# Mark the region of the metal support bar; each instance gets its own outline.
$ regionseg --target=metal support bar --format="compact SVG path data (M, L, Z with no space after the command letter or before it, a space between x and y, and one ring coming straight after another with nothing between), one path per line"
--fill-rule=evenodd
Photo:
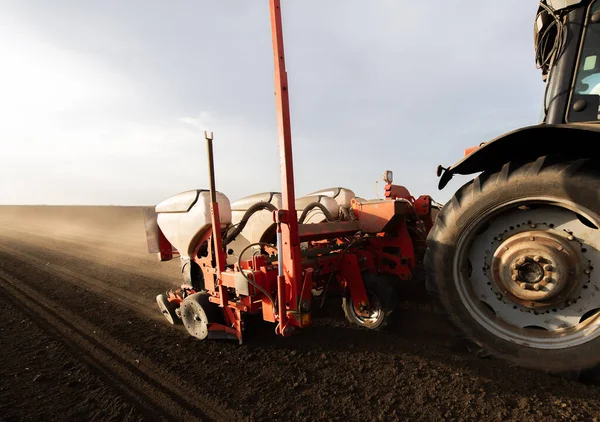
M283 334L283 330L287 322L286 305L286 281L284 273L283 256L282 252L283 248L282 233L281 222L277 221L277 239L278 261L277 290L277 296L278 306L277 315L279 322L280 333Z
M222 287L221 273L225 268L225 257L222 245L221 227L219 209L217 199L215 183L214 161L213 154L213 134L211 131L210 136L205 130L204 135L207 143L208 165L210 185L210 190L212 230L212 242L213 242L216 265L216 271L217 281L219 288L220 306L225 307L228 302L227 290Z
M283 255L283 266L286 291L284 295L280 293L279 297L284 297L288 300L284 306L291 311L296 311L302 283L303 282L298 230L295 205L294 177L290 117L288 82L285 66L283 35L280 0L270 0L270 11L274 60L274 71L275 93L278 128L282 201L282 209L287 216L293 216L282 221L282 245L278 253ZM279 330L283 334L285 326L281 325ZM280 318L285 318L285 315L279 315Z

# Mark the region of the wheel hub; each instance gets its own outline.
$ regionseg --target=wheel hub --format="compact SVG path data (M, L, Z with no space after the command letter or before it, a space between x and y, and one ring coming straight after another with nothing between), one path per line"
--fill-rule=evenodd
M503 241L493 254L491 270L491 276L498 289L511 300L519 305L532 308L536 307L553 305L562 301L578 286L581 276L581 260L577 252L569 242L568 239L547 231L528 231L516 234Z
M377 320L381 311L382 306L377 297L371 294L368 294L369 304L361 304L361 306L354 308L356 313L357 317L366 323L372 323Z
M206 338L208 334L208 327L209 323L207 315L202 305L199 301L198 294L190 295L183 301L181 306L182 310L182 319L185 327L190 335L202 340Z
M517 272L516 276L518 280L522 280L526 285L536 284L543 280L544 274L544 270L541 265L537 262L533 261L533 257L526 257L526 262L517 267ZM538 287L536 290L539 290L539 284Z

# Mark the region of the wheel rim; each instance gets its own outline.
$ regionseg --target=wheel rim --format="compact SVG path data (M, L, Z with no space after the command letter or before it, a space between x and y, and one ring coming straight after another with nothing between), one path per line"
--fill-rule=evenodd
M594 296L600 289L600 277L593 268L600 268L600 234L598 217L588 210L560 198L524 198L497 207L474 221L464 229L457 244L454 260L454 281L462 303L474 319L487 330L504 340L534 348L545 349L561 349L585 343L600 335L600 303Z
M383 312L382 305L380 301L377 296L370 292L367 292L367 296L369 300L369 306L361 312L354 305L352 307L355 317L361 325L370 326L375 325L383 316Z
M181 313L182 315L182 320L189 334L199 339L205 339L208 334L208 318L201 304L192 298L188 300L184 300L181 305L182 309Z

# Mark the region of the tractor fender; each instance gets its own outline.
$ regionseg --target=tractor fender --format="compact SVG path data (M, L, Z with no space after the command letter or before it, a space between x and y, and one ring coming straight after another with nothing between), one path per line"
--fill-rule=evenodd
M594 124L562 124L558 125L540 124L519 129L505 134L481 145L457 163L448 168L438 167L438 176L441 176L438 184L439 190L443 189L452 178L454 174L466 175L500 168L506 163L516 159L524 161L534 160L539 157L554 154L559 154L567 159L573 159L595 157L600 157L600 153L597 142L600 142L600 125Z

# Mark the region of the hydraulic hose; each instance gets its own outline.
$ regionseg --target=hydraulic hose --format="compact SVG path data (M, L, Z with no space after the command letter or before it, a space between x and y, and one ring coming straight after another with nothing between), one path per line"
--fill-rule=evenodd
M235 239L242 231L247 223L249 219L255 212L260 211L266 209L272 211L278 210L273 204L266 202L259 202L254 204L246 211L244 215L240 221L234 229L231 234L227 235L227 236L223 241L223 245L226 245Z
M345 247L340 254L338 259L335 264L331 270L331 273L326 282L323 291L323 296L321 300L320 309L324 306L329 286L335 274L338 270L341 263L345 255L349 249L364 239L362 238L358 238L353 240L347 245Z
M241 267L241 259L244 253L249 249L254 246L269 246L276 247L275 245L265 242L255 242L245 247L239 254L237 264L239 269L241 273L248 282L258 290L264 294L272 303L274 308L276 309L276 304L273 298L268 291L254 281L249 278L244 272ZM278 253L279 256L279 250Z
M328 222L334 221L333 217L331 215L327 209L324 205L318 202L312 202L305 207L298 221L302 225L307 216L310 211L316 208L319 208L323 213Z

